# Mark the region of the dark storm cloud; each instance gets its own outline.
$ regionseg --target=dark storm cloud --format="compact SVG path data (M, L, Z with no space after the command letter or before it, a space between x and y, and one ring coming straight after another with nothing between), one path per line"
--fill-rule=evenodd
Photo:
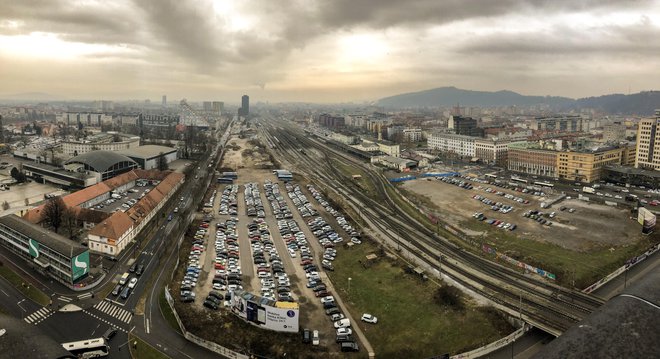
M224 61L228 60L228 55L222 48L222 39L217 30L223 24L218 24L218 19L213 16L212 5L210 1L201 1L187 2L175 0L136 0L135 5L143 10L144 16L142 24L150 34L156 45L161 45L171 52L198 65L214 68L222 65Z
M495 55L521 58L592 55L600 55L616 57L654 57L660 55L660 28L653 25L647 18L643 17L638 23L626 26L616 25L594 27L586 29L577 29L566 25L556 26L549 31L540 32L514 33L497 32L486 36L465 39L459 47L458 53L470 55Z
M0 0L0 22L15 21L19 23L19 27L0 27L0 34L16 35L34 32L47 32L54 33L67 40L91 43L134 43L136 39L135 33L137 24L133 15L128 9L114 5L110 2L101 6L88 5L76 6L69 1L47 0L22 0L18 1L6 0Z
M386 28L401 25L423 25L434 24L439 25L465 19L489 17L496 17L508 14L525 13L544 15L550 13L556 13L586 10L605 9L612 10L617 8L630 9L651 2L646 0L630 1L606 0L557 0L553 1L531 0L501 0L497 1L483 0L417 0L413 1L385 0L374 1L370 0L320 0L319 18L322 23L329 27L342 27L363 26L375 28Z

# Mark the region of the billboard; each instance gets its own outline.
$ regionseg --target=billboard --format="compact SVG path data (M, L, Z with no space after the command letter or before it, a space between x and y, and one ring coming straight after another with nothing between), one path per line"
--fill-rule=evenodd
M78 279L88 274L89 268L89 251L86 251L76 256L71 259L72 281L74 282Z
M246 292L234 292L232 296L231 306L233 313L253 324L266 329L284 332L299 332L299 308L297 303L281 302L275 302L271 300L265 300L262 298Z
M656 215L651 212L647 209L641 206L638 210L638 221L642 226L642 233L647 234L652 233L656 223Z

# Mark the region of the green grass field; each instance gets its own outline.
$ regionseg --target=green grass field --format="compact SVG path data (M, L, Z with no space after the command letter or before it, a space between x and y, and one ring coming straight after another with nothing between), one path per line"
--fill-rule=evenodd
M378 325L361 322L353 324L363 328L377 356L386 358L395 357L422 358L447 353L455 354L475 348L509 334L513 329L502 319L495 319L485 311L468 304L466 310L459 311L437 305L432 297L438 285L429 281L423 282L418 277L405 273L400 264L396 264L384 258L366 270L358 261L365 261L365 256L370 253L378 253L378 248L374 245L366 242L351 249L340 249L335 262L335 272L329 272L332 282L350 308L352 316L357 320L366 312L378 316Z
M171 357L153 347L148 344L132 333L129 338L129 345L131 357L137 359L166 359Z
M359 167L350 165L334 160L330 161L334 167L349 181L353 181L359 186L364 189L366 194L373 198L376 194L376 190L374 184L363 169ZM352 177L354 175L359 175L363 178L357 180L353 180Z
M22 285L27 282L19 275L8 267L3 265L4 266L0 266L0 275L6 279L15 287L26 296L40 305L45 306L50 303L50 297L43 292L39 289L34 287L33 285L26 286Z
M520 260L555 274L559 283L568 286L573 286L573 281L576 288L585 288L624 264L627 259L639 254L652 245L653 237L646 237L636 244L623 247L598 249L588 252L578 252L566 249L556 245L529 240L524 240L516 237L514 233L500 230L495 231L487 224L474 220L467 220L461 223L461 227L481 231L487 230L491 233L485 237L484 241L498 250L507 253L520 255Z

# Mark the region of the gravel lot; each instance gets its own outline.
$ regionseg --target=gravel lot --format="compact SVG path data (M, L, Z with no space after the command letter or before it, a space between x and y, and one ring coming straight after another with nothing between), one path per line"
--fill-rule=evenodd
M568 249L584 251L606 246L619 246L636 242L641 236L641 227L635 220L630 218L629 210L586 202L575 199L565 200L547 209L540 209L540 203L543 199L511 190L477 183L473 183L474 189L468 190L437 180L418 179L402 183L402 188L428 198L438 207L434 211L440 217L456 225L466 221L477 221L471 217L474 212L482 212L486 217L498 219L518 226L514 233L523 239L554 243ZM558 216L549 220L554 223L551 227L544 226L528 218L523 217L523 213L528 210L541 210L547 213L554 211ZM488 206L472 198L477 193L489 199L514 206L514 210L507 214L492 211ZM521 204L492 193L484 192L486 186L530 200L528 204ZM575 209L574 213L558 210L562 206ZM494 227L490 232L495 233L502 230ZM479 233L468 233L474 235Z

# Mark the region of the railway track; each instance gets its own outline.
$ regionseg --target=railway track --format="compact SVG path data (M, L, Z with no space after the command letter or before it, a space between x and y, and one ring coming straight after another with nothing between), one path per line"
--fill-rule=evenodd
M439 236L403 211L394 211L396 204L390 197L384 186L390 185L383 176L374 173L362 162L308 138L303 135L295 135L295 129L281 127L265 129L262 125L262 132L273 150L279 153L280 157L293 159L298 170L318 179L342 194L345 200L354 206L361 209L361 216L367 218L378 231L387 235L391 241L434 268L442 267L442 271L464 286L508 310L509 313L518 315L525 321L557 336L604 303L600 299L529 277L458 247L445 238ZM377 186L377 197L385 200L385 204L366 195L363 190L341 176L331 163L331 159L346 162L360 166ZM277 126L287 126L279 122ZM306 151L299 151L304 147Z

